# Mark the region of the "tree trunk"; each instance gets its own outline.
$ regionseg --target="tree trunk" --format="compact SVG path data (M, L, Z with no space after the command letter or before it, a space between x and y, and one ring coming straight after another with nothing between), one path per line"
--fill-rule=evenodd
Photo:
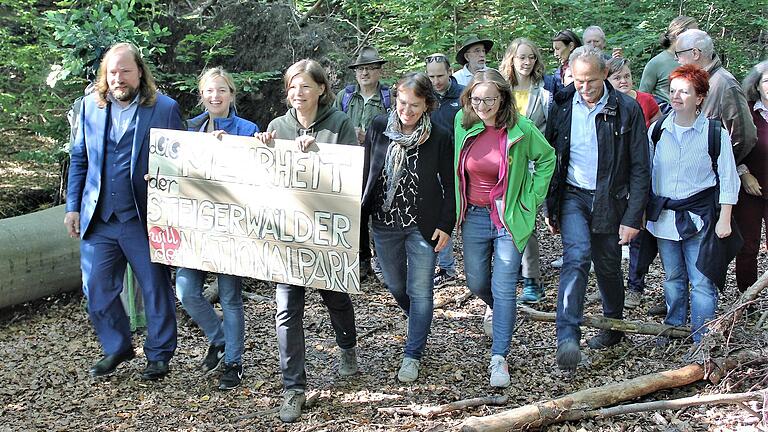
M63 221L65 211L63 206L57 206L49 209L21 216L0 220L0 287L0 309L6 307L81 288L79 241L68 237Z
M616 330L637 334L661 335L678 338L684 338L690 336L691 332L690 328L682 326L675 327L662 324L641 322L635 322L597 316L587 315L583 317L582 325L599 329ZM518 306L518 310L525 316L535 321L550 322L555 322L556 313L544 312L536 310L527 306Z
M709 365L726 371L733 369L742 361L751 360L759 357L756 353L746 352L726 359L716 360L706 366L693 364L677 369L645 375L632 379L599 387L579 391L560 398L539 403L527 405L511 410L484 417L469 417L462 425L461 432L503 431L532 428L537 428L559 422L584 419L584 413L621 402L635 399L660 390L679 387L705 379L705 372L709 372Z

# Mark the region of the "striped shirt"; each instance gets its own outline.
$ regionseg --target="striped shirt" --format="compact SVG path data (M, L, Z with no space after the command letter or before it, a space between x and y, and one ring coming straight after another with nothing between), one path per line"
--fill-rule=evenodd
M654 151L651 136L654 126L648 130L652 170L651 178L653 194L677 200L687 198L716 184L716 180L708 150L708 135L709 121L704 114L699 115L692 126L683 130L679 139L676 129L680 128L674 124L675 115L674 111L662 123L662 133ZM717 162L720 181L719 204L737 204L740 185L728 132L724 127L721 131L720 155ZM675 212L664 208L656 222L647 221L647 230L656 237L671 240L681 240L675 222ZM704 223L699 216L689 212L691 218L699 231Z

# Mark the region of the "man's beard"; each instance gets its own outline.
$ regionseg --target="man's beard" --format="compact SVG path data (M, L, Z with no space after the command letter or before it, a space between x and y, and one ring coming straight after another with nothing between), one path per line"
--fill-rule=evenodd
M125 90L120 89L116 89L111 91L112 94L115 99L122 102L131 101L135 98L138 93L138 88L131 87L127 85Z

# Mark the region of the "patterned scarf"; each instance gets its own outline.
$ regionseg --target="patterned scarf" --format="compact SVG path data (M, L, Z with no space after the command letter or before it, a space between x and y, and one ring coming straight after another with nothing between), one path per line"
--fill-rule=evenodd
M391 139L386 155L384 168L387 179L385 186L385 201L383 207L384 212L389 212L399 183L405 171L406 165L406 155L409 150L418 146L425 142L429 138L431 131L431 122L428 114L424 113L419 120L414 131L410 134L406 134L402 132L402 124L394 108L390 113L384 135Z

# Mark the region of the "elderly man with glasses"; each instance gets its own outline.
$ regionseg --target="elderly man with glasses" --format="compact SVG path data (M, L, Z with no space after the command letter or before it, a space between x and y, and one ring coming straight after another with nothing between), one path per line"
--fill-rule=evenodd
M472 78L475 72L486 67L486 56L493 47L493 41L486 39L480 39L476 36L471 36L464 41L456 56L456 61L464 67L453 74L459 85L466 86Z
M430 114L432 122L441 126L450 132L452 142L454 129L453 123L456 113L461 109L460 98L464 86L459 84L455 77L451 76L451 68L447 56L441 53L436 53L426 57L426 73L432 84L434 93L440 106ZM434 278L434 289L440 288L455 282L457 275L455 259L453 252L453 238L451 237L449 244L438 253L437 266Z
M749 154L756 144L756 128L745 97L740 84L729 71L724 68L720 59L715 53L712 39L706 32L696 29L691 29L679 34L676 43L675 58L681 65L695 64L709 73L709 92L701 108L708 118L719 118L730 135L735 159L738 164ZM749 173L748 168L743 164L736 167L740 176Z

